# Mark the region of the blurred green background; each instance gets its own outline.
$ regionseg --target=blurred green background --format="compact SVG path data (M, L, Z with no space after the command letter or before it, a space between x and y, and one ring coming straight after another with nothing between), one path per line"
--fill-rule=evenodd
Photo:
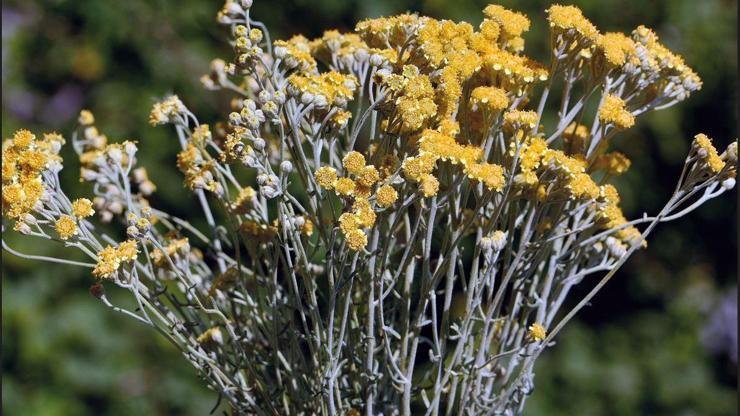
M732 191L678 222L662 225L651 237L649 250L638 252L587 309L559 336L559 343L538 362L535 390L525 415L737 415L736 192ZM181 180L174 167L176 143L168 130L147 125L148 111L156 98L175 91L203 121L210 122L227 112L227 99L202 89L197 80L214 57L231 58L224 29L214 22L221 2L194 0L129 0L121 3L92 0L18 0L2 2L2 135L7 137L20 126L40 131L70 132L80 107L94 110L99 128L112 139L140 139L140 159L159 188L152 203L182 216L195 211L192 199L183 204ZM2 278L2 414L16 415L204 415L213 407L217 396L203 387L188 364L159 336L125 317L115 315L86 292L93 279L84 270L28 262L3 253ZM645 116L615 144L633 160L632 171L617 181L628 217L657 212L671 193L693 134L706 131L722 149L736 136L737 8L735 1L658 0L574 0L602 31L629 31L641 23L655 28L665 43L680 54L704 79L704 88L683 104ZM293 0L280 2L255 0L252 15L267 24L276 39L299 33L317 37L325 29L351 30L358 19L409 11L479 24L486 2L466 0ZM547 36L543 1L501 1L502 5L528 13L534 24L526 37L528 55L544 61ZM53 245L25 241L9 232L3 237L16 247L39 254L72 255ZM80 197L89 191L77 182L77 168L65 169L63 179Z

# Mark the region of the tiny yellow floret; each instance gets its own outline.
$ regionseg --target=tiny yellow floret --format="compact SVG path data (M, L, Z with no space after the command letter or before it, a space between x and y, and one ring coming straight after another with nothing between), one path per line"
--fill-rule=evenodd
M531 339L535 341L542 341L547 337L547 332L545 328L540 323L534 322L529 328L528 334Z
M62 215L55 223L55 229L59 236L63 240L67 240L74 235L76 235L78 232L77 224L73 218L67 215Z
M75 217L80 218L85 218L93 215L95 211L94 212L92 201L86 198L79 198L72 202L72 212Z

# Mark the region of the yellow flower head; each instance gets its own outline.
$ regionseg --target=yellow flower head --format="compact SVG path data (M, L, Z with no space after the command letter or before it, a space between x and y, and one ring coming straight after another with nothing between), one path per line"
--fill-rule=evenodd
M97 253L98 261L92 273L96 278L110 278L117 271L120 266L120 258L117 250L109 245L105 248Z
M365 248L367 244L368 240L367 236L362 230L358 229L353 229L346 233L345 234L345 238L348 246L351 250L355 251L359 251Z
M610 204L615 205L619 204L620 200L620 196L617 190L614 186L610 184L606 184L601 187L601 194L604 199Z
M95 123L95 119L91 111L84 109L82 110L81 110L78 118L78 122L83 126L89 126Z
M223 344L223 336L222 332L219 327L211 327L197 337L196 340L199 344L206 344L215 343L220 345Z
M308 39L301 35L297 35L286 41L278 40L273 43L275 54L279 58L284 60L289 67L295 68L302 72L308 73L316 71L316 61L311 55L310 45Z
M562 136L566 153L571 154L578 154L585 153L586 149L585 146L590 134L587 126L573 122L564 129L564 131Z
M299 96L306 93L315 96L323 96L326 100L326 104L338 106L342 106L353 99L358 83L356 78L352 75L347 75L333 71L320 74L304 75L293 74L288 79L289 85L288 91L295 96Z
M536 127L538 120L538 116L536 112L532 111L528 111L512 110L504 113L504 119L505 125L515 130L518 129L532 129Z
M136 260L138 253L137 242L134 240L127 240L119 245L117 249L117 254L121 262L122 261L132 261Z
M503 33L507 34L508 36L515 37L521 36L525 32L529 30L530 22L526 15L516 12L508 10L501 6L490 4L483 11L484 15L499 25Z
M305 217L302 217L304 221L302 227L301 225L300 232L305 236L309 237L313 234L314 230L314 225L312 221L304 216Z
M547 337L547 332L545 328L540 323L534 322L529 328L528 334L529 338L535 341L542 341Z
M570 179L566 186L574 198L594 199L600 196L600 188L587 173L579 173Z
M13 138L12 142L14 148L20 150L28 148L34 142L36 138L34 134L27 130L22 129L15 132Z
M720 157L716 149L713 145L710 138L701 132L695 136L693 145L699 156L706 164L714 174L719 173L725 166L725 162Z
M318 185L323 188L328 190L332 189L337 179L337 174L335 169L327 166L323 166L318 169L315 173L315 178Z
M610 175L616 176L622 174L628 170L632 162L623 154L619 152L611 152L598 156L594 162L593 168L596 170L603 169Z
M376 215L369 203L370 202L366 199L363 198L355 200L352 208L358 224L360 226L366 228L372 227L375 223L376 219Z
M633 115L625 108L625 104L623 100L617 96L609 94L605 98L598 112L599 119L602 123L611 124L620 129L626 129L631 127L634 125L635 119Z
M594 25L587 19L583 15L581 10L575 6L552 5L547 11L549 24L553 31L557 34L576 35L593 40L598 36L598 31Z
M356 186L354 181L348 178L340 178L336 180L334 186L335 192L339 195L346 196L350 196L354 194Z
M255 201L256 195L256 191L252 187L248 186L242 189L237 196L233 204L233 208L235 212L239 214L243 214L247 212L253 205Z
M385 48L400 49L405 45L411 35L417 32L420 25L425 18L421 18L415 14L403 14L395 16L363 20L357 24L355 30L360 36L370 47L377 48Z
M421 177L420 184L420 189L424 197L431 197L436 195L439 189L439 182L436 177L430 174L426 174Z
M357 179L359 184L365 187L370 187L380 180L380 174L374 166L370 165L362 168L358 175Z
M80 218L85 218L93 215L95 211L94 211L92 202L86 198L80 198L72 202L72 212L75 217Z
M475 111L482 109L491 112L495 112L507 109L510 101L509 100L504 90L496 87L485 87L481 86L474 89L471 93L471 98L472 110Z
M376 193L376 202L381 208L386 208L394 204L398 198L398 192L390 185L384 185L379 187Z
M426 125L437 113L438 108L434 100L435 92L428 75L420 74L418 67L411 65L404 65L401 75L391 74L382 78L381 82L388 92L387 102L396 109L400 122L400 128L399 133L404 134L414 133Z
M626 63L628 56L635 55L636 51L635 45L633 40L621 33L610 32L603 35L598 36L596 44L598 49L603 55L607 63L614 67L620 67Z
M346 212L339 216L339 226L341 231L345 234L352 230L357 229L360 227L359 223L356 216L352 213Z
M538 138L533 138L530 142L522 146L519 157L520 159L520 166L523 171L537 169L539 166L543 155L548 148L545 140Z
M503 173L503 169L500 165L485 163L474 163L466 165L466 173L469 178L482 182L488 190L500 191L504 188L505 180Z
M410 180L416 182L420 181L423 176L432 172L435 168L438 157L430 153L423 153L422 155L405 159L402 164L402 169L405 177Z
M62 215L55 223L55 229L59 236L63 240L67 240L74 235L76 235L78 232L77 224L73 218L67 215Z

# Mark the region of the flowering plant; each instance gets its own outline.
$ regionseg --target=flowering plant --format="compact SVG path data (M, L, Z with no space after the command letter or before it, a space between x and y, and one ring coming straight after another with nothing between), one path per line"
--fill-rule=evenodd
M79 156L81 180L92 183L94 195L73 199L60 186L62 135L19 131L2 146L3 215L19 233L56 241L86 253L90 263L20 253L3 242L4 250L24 257L90 268L96 282L90 290L104 305L148 325L170 340L237 414L520 414L533 385L533 364L567 322L600 290L634 251L646 245L646 237L657 224L676 219L735 186L737 142L720 154L704 134L695 135L674 193L657 214L627 221L619 207L619 194L609 180L630 168L629 159L609 148L619 132L632 127L637 116L674 105L701 87L701 79L648 28L640 26L630 35L600 32L575 7L554 5L547 10L550 33L550 63L541 65L522 54L529 18L495 5L486 6L478 31L470 25L409 14L361 21L352 34L329 31L314 41L300 36L272 42L266 26L250 17L251 0L227 1L217 18L229 27L235 56L230 62L216 59L202 82L207 89L232 91L232 112L221 122L203 125L176 95L163 99L149 113L152 125L171 125L181 146L176 165L203 211L207 230L156 208L147 199L157 190L144 168L136 165L137 142L112 143L96 128L93 113L83 110L70 141ZM126 310L105 293L111 284L131 292L138 308ZM564 315L558 314L575 284L592 285L591 291ZM559 114L554 125L544 126L542 116L549 101L555 101ZM120 235L107 235L96 222L120 224ZM560 88L560 100L549 95Z

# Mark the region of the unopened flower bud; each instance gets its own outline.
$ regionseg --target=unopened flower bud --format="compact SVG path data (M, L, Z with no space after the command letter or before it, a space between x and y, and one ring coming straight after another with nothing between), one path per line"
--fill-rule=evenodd
M265 140L261 138L258 137L253 140L253 146L255 150L261 151L265 148L266 144Z
M121 203L117 201L115 201L110 204L109 209L113 214L121 214L123 211L123 207Z
M126 141L124 144L124 149L127 154L129 157L133 156L136 152L137 151L137 147L134 143L130 141Z
M291 162L287 160L285 160L280 164L280 168L282 172L287 173L285 174L292 172L293 168L293 166Z
M258 185L263 186L268 184L270 180L270 178L268 174L264 173L261 173L257 175L256 180L258 184Z
M112 148L110 148L107 153L109 158L116 164L120 164L122 160L122 152L120 148L116 147Z
M133 226L129 226L126 230L127 236L130 238L138 238L140 234L140 233L137 227Z
M29 235L32 231L29 225L24 222L20 221L17 221L14 227L15 230L24 235Z
M724 189L729 190L730 190L733 188L734 188L736 181L734 178L728 178L723 181L722 181L721 185Z

